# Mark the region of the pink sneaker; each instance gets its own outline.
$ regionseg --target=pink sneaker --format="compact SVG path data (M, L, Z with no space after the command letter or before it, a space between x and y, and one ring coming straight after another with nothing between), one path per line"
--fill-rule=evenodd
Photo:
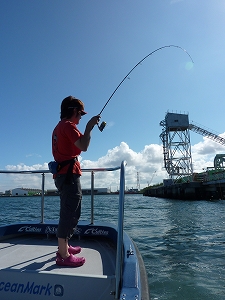
M76 254L80 253L82 249L81 248L80 246L73 247L70 245L69 244L68 252L71 254Z
M85 258L83 257L77 257L71 254L70 255L70 256L64 259L61 257L59 253L57 253L56 260L56 264L60 266L61 266L78 267L83 265L85 262Z

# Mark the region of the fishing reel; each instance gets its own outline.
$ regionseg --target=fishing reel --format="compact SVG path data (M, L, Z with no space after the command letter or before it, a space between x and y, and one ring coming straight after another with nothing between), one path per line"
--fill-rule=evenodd
M102 132L104 129L106 125L106 123L104 120L100 125L99 127L98 125L99 130Z

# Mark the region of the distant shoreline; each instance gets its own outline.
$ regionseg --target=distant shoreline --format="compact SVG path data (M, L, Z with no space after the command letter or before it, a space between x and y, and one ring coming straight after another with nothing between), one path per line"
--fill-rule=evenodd
M39 197L43 196L41 194L37 195L8 195L2 194L4 195L0 195L0 199L1 197L3 198L8 197L12 198L23 197ZM109 193L94 193L94 195L119 195L119 192L111 192ZM44 194L45 197L60 196L59 194ZM127 191L127 193L125 190L125 194L143 194L140 192L131 192ZM86 194L88 193L84 193L81 195L85 196L90 195L88 196L92 195L90 193Z

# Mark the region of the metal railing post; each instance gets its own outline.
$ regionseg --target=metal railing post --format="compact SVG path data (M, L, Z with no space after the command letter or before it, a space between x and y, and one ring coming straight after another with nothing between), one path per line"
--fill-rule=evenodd
M44 223L44 194L45 178L45 173L42 173L42 188L41 203L41 223Z
M119 213L118 220L117 247L116 266L115 275L116 273L116 284L115 299L118 299L119 297L120 284L122 276L122 264L123 244L123 231L124 211L124 204L125 184L125 162L121 162L120 177L120 182L119 201Z
M94 222L94 171L91 171L91 224L95 223Z

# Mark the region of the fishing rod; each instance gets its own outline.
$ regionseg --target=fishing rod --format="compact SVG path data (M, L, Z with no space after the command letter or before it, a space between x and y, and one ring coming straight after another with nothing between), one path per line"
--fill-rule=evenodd
M127 74L118 85L109 98L103 107L99 114L99 116L100 116L107 105L118 89L135 68L139 65L147 58L156 52L162 50L162 49L171 47L178 48L185 52L189 57L191 60L193 64L194 62L192 58L188 52L183 48L179 46L175 45L166 45L161 47L160 47L156 49L147 55L136 64ZM106 125L106 123L104 120L99 127L98 125L99 130L102 132Z

